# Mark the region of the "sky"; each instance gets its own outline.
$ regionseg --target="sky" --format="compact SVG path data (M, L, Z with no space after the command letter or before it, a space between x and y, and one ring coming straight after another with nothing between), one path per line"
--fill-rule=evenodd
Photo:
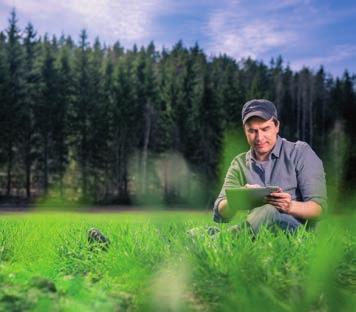
M46 33L59 36L63 33L78 41L80 31L85 28L88 32L91 44L97 35L102 42L110 45L118 41L128 50L136 43L139 47L153 41L158 51L163 48L170 49L181 39L186 47L192 46L197 42L208 56L217 56L224 53L238 60L249 56L268 64L272 57L282 56L285 62L294 70L298 70L305 66L317 70L322 64L326 71L335 76L341 76L346 68L350 73L356 73L356 0L271 0L267 1L257 0L106 0L73 0L69 1L53 0L0 0L0 30L6 30L11 9L15 7L21 30L31 21L40 36Z

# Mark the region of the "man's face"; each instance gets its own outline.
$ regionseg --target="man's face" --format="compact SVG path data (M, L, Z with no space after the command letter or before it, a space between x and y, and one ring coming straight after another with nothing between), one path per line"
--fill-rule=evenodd
M258 117L252 117L248 119L244 126L245 133L248 143L253 149L258 160L264 160L266 159L276 143L277 139L277 135L279 131L279 124L275 125L273 119L267 120L262 119Z

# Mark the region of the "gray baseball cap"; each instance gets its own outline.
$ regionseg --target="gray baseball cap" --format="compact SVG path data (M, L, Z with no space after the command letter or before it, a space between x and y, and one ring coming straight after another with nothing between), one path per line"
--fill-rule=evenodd
M254 99L245 103L242 109L242 119L243 125L249 118L254 117L259 117L263 119L268 120L274 117L278 120L277 110L275 106L271 101L264 99Z

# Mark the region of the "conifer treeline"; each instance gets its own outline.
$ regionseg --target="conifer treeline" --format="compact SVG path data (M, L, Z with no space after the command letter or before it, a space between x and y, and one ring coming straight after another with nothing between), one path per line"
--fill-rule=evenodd
M355 170L353 165L355 125L351 120L355 114L355 77L345 72L342 78L334 78L324 72L322 66L316 73L305 67L296 73L284 65L281 56L268 65L248 58L238 62L225 55L208 58L198 45L187 49L180 41L170 50L157 51L153 43L139 49L135 46L130 50L125 50L118 42L111 46L102 46L98 38L93 45L89 44L86 31L82 31L77 43L69 36L39 37L30 23L23 31L18 28L16 14L12 11L7 29L0 33L0 189L2 197L15 196L31 197L46 194L53 189L63 196L71 194L97 202L129 202L130 195L148 194L154 188L161 188L164 199L180 191L166 184L167 175L178 174L179 168L166 172L167 162L161 162L163 175L162 183L154 184L149 174L151 154L163 159L165 155L180 154L186 162L189 180L199 176L204 189L217 191L212 186L217 182L219 162L225 130L240 125L240 114L243 103L251 98L268 98L275 102L279 111L283 136L291 140L300 139L309 142L323 158L331 155L335 160L330 168L338 173L343 172L334 182L346 181L345 185L354 185ZM131 170L131 159L136 159L136 171ZM211 198L209 190L202 198Z

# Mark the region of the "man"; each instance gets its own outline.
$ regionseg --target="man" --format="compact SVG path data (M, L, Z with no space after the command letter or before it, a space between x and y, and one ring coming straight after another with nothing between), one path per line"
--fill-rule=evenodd
M267 196L265 205L252 209L247 216L247 226L251 227L254 233L258 233L262 226L270 227L278 227L287 232L294 232L308 220L317 219L326 205L326 194L325 175L322 162L307 143L300 141L294 143L282 138L278 135L280 123L278 119L276 107L272 102L264 99L254 99L244 104L242 111L242 121L247 141L250 146L250 150L235 157L226 175L224 183L220 193L214 204L214 222L229 222L237 210L244 207L229 207L225 195L225 188L244 187L279 186L278 191Z

